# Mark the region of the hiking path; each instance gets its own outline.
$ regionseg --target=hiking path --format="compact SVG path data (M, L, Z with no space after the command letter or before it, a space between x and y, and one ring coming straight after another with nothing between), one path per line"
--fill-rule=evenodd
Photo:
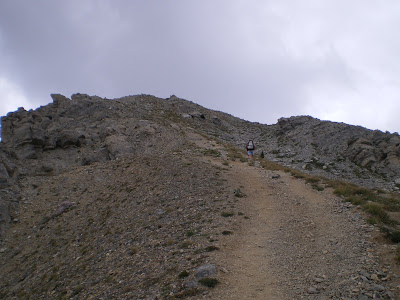
M294 178L286 172L262 169L257 161L249 163L236 161L223 166L220 159L209 159L208 161L226 169L224 174L227 184L232 191L240 189L244 197L238 197L237 207L244 217L234 228L232 235L220 236L219 241L220 251L212 252L219 271L218 276L220 284L203 297L210 299L377 299L396 299L398 279L393 268L393 255L395 246L375 242L380 236L379 230L366 222L362 213L358 208L334 195L330 187L318 192L303 180ZM380 258L386 256L386 261Z

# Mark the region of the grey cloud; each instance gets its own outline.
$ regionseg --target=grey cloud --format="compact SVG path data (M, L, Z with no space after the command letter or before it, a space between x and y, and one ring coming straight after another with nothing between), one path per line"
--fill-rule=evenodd
M376 8L371 3L365 4L364 10L358 11L363 4L359 2L349 4L343 1L331 1L320 3L305 1L300 4L295 1L270 2L260 1L146 1L60 1L40 0L35 2L19 0L0 2L0 56L6 60L0 74L23 89L25 95L37 105L48 103L50 92L58 92L69 96L77 91L111 98L140 93L147 93L162 97L174 94L212 108L224 111L250 120L271 123L280 117L301 114L314 114L315 101L329 103L332 91L341 95L361 88L369 75L359 66L374 67L371 72L397 72L400 66L394 62L385 70L376 69L376 65L381 64L391 58L381 58L379 62L366 63L373 50L365 51L369 56L363 57L363 47L369 42L368 35L357 37L351 26L368 29L368 17ZM385 53L387 48L396 49L396 43L383 40L376 53ZM342 21L335 20L343 10L347 17ZM388 25L374 26L379 33ZM316 100L317 93L322 98ZM389 52L392 58L396 54ZM391 34L386 39L393 39Z

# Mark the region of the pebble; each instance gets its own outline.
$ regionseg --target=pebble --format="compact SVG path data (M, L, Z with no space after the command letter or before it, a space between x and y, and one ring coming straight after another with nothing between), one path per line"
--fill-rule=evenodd
M307 291L309 294L317 294L318 292L317 288L313 286L311 287L309 287Z
M380 281L377 274L373 274L371 277L371 281L372 280L376 282Z
M322 283L324 280L322 278L318 278L318 277L313 280L318 283Z
M383 291L386 289L381 285L374 284L374 285L369 286L368 289L370 291Z

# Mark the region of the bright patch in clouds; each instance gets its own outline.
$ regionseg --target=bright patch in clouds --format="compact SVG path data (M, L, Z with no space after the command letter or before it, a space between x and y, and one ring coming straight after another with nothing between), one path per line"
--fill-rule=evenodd
M11 111L15 111L19 107L23 107L27 110L32 108L32 105L24 95L22 91L19 87L3 77L0 77L0 116L4 116Z

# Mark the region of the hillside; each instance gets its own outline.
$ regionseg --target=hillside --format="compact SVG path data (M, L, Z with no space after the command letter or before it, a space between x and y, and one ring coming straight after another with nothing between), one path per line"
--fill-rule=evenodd
M69 99L61 95L52 95L53 103L32 111L21 109L2 118L2 141L0 147L0 255L1 259L0 296L5 299L107 299L201 298L223 298L236 289L236 297L280 299L342 297L353 299L378 297L394 298L398 281L395 260L396 246L384 239L377 229L380 225L393 236L397 231L398 207L397 197L400 181L400 136L343 124L323 121L305 116L279 120L278 124L266 125L244 121L224 113L206 109L189 101L172 96L168 100L146 95L130 96L111 100L77 93ZM375 215L375 226L367 223L363 211L339 197L332 194L334 187L328 181L339 179L367 187L385 195L379 202L391 201L390 222L383 222ZM245 144L250 137L257 143L256 160L249 163L243 150ZM214 290L198 282L203 277L219 278L220 283ZM244 284L249 276L261 285L249 291L250 284ZM324 190L319 192L304 180L315 180ZM256 274L245 274L250 266ZM290 174L304 179L293 179ZM258 158L262 151L265 159ZM264 271L256 270L261 264ZM324 179L312 179L322 175Z

